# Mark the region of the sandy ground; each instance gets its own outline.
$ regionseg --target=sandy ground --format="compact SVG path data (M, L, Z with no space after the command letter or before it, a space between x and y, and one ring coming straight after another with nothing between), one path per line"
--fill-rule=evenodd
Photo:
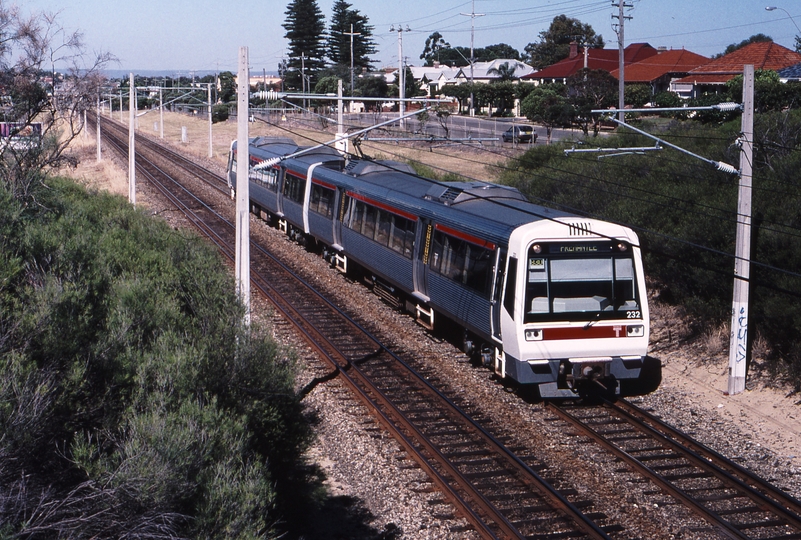
M687 332L676 309L656 305L652 309L652 355L660 358L663 364L663 382L658 392L678 393L694 406L720 416L722 421L734 422L746 433L777 454L790 460L795 468L801 470L801 394L793 393L790 387L767 377L750 374L745 393L727 396L728 340L726 328L693 341L686 341ZM127 171L114 163L106 154L100 164L96 160L95 132L93 125L88 137L81 136L74 142L81 159L79 168L64 173L89 185L128 197ZM464 159L463 150L439 151L433 154L426 149L413 151L393 145L373 145L363 147L397 160L400 155L415 154L420 161L430 160L433 165L445 167L473 178L492 179L493 165L505 161L505 156L489 153L474 154L471 159ZM208 124L205 120L177 114L165 113L165 142L204 158L208 157ZM213 125L213 160L224 167L231 140L236 136L236 123ZM139 118L140 131L158 139L158 113L154 112ZM251 124L251 136L264 135L291 136L288 131L257 122ZM304 130L302 136L319 141L330 140L331 134ZM765 344L756 343L754 365L759 367ZM188 142L181 142L182 126L187 128Z

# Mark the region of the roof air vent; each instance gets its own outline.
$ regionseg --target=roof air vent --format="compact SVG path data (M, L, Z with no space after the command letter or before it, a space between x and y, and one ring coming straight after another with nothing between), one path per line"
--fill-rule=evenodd
M589 236L593 234L590 222L578 222L576 223L568 223L570 236Z

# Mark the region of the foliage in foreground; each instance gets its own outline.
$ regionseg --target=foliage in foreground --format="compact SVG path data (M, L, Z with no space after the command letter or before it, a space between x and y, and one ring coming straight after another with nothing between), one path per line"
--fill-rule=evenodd
M598 158L596 154L564 154L565 146L535 146L511 166L503 181L518 187L534 202L632 226L638 233L645 255L646 271L662 299L686 307L699 331L721 323L728 324L731 308L738 179L718 171L706 162L669 149L645 154ZM801 274L801 186L797 172L801 167L801 110L756 115L753 184L753 245L752 250L750 339L762 334L771 345L775 359L782 359L795 375L796 385L801 387ZM698 155L739 167L739 147L735 144L740 128L740 120L720 125L662 120L660 124L644 124L642 128ZM624 132L608 138L591 138L592 147L654 147L654 140Z
M0 522L0 538L123 537L174 538L274 538L276 485L308 441L308 431L293 389L293 361L273 341L250 336L242 326L243 309L234 295L233 282L216 253L199 240L139 214L122 199L83 190L67 181L53 180L49 189L37 193L38 206L20 204L5 190L0 190Z

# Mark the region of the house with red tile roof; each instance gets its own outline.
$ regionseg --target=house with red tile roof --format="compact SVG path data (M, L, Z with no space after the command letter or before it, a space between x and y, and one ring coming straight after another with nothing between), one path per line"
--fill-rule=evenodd
M584 48L583 55L579 53L577 43L571 43L570 55L565 59L534 73L520 78L525 82L532 82L536 84L559 82L564 83L570 77L585 67L592 70L601 69L610 72L619 68L619 51L614 49ZM632 63L641 61L657 54L657 50L647 43L636 43L624 48L624 64L627 66Z
M725 84L737 75L742 74L744 65L752 64L755 70L779 70L792 66L801 62L801 55L787 48L772 42L759 42L747 45L731 53L711 61L692 70L684 77L671 82L671 91L678 93L682 97L697 97L706 93L719 93L724 90Z
M673 49L669 50L660 48L657 54L629 65L625 67L624 74L626 84L649 84L653 95L669 90L672 81L685 76L692 70L709 62L709 58L684 49ZM619 69L614 69L611 73L614 77L619 79Z

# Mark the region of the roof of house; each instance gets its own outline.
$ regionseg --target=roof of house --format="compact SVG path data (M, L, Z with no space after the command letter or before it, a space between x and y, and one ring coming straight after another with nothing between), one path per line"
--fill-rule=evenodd
M781 79L790 80L788 79L797 80L801 80L801 63L799 63L794 65L784 68L778 71L778 73Z
M649 83L667 74L684 74L699 66L708 63L711 59L684 49L674 49L672 50L661 50L657 54L626 66L624 74L626 82L634 82ZM616 79L619 75L619 68L610 72Z
M454 82L458 79L469 80L470 76L470 66L458 67L452 67L445 65L438 65L436 66L409 66L415 79L420 80L425 79L430 82L437 81ZM517 60L509 59L497 59L489 62L475 62L473 66L473 78L480 80L491 80L499 78L499 74L494 70L498 70L502 64L508 64L510 68L514 68L514 75L517 79L530 74L535 70L530 66Z
M801 55L787 48L772 42L757 42L745 46L733 52L713 60L690 71L687 76L675 82L698 84L723 84L743 72L744 65L754 65L755 70L779 70L801 62Z
M569 57L543 69L521 78L528 79L563 79L569 77L584 68L584 53L579 53L574 56ZM587 69L602 69L610 72L619 68L619 51L615 49L606 49L590 48L587 52ZM647 43L635 43L626 47L624 51L624 61L626 65L643 60L657 54L657 50Z

